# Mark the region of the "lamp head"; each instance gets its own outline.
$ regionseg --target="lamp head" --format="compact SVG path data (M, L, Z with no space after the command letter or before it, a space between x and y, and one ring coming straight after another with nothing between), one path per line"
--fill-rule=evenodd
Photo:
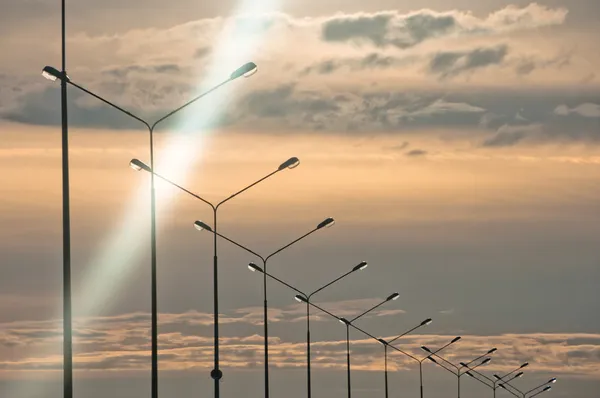
M380 338L380 339L377 340L384 345L387 345L388 344L387 341L383 340L385 339Z
M494 348L490 349L487 353L487 354L491 354L495 352L496 350L497 352L497 348Z
M392 294L386 298L386 301L389 301L398 299L399 295L400 294L396 292Z
M431 353L430 349L429 348L425 346L421 346L420 348L425 351L429 353Z
M261 268L254 263L249 263L248 266L249 270L253 272L255 272L257 271L262 273L263 272L262 268Z
M231 73L230 78L230 80L234 80L240 77L249 77L256 73L258 69L256 64L252 62L248 62Z
M432 323L432 319L430 318L427 319L422 322L421 321L421 326L425 326L430 324Z
M548 381L549 384L554 383L556 383L557 379L556 377L553 378Z
M359 270L363 270L368 267L368 263L365 261L363 261L357 265L354 268L353 266L352 272L359 271Z
M496 374L492 375L498 380L501 380L502 378Z
M426 358L435 363L437 363L437 361L433 358L434 357L429 356Z
M335 220L332 218L330 217L318 224L317 229L320 229L326 227L330 227L334 225L335 224Z
M464 367L469 367L467 366L469 365L464 362L460 362L460 365Z
M466 372L467 375L474 378L475 377L472 373L468 372Z
M481 363L481 365L485 365L489 363L491 360L491 358L487 357L489 358L484 359Z
M296 301L301 302L307 302L307 300L304 296L300 295L297 295L294 297Z
M47 79L51 81L55 81L58 79L62 79L63 74L55 68L50 66L45 66L42 71L42 76ZM67 81L69 80L68 76L65 75Z
M203 222L204 221L196 220L194 224L195 228L200 231L205 230L212 232L212 228L208 225Z
M139 160L134 158L130 161L129 165L133 170L140 171L142 170L150 172L152 171L150 167L144 163Z
M458 336L454 338L451 342L451 344L452 344L459 341L461 338L461 336Z
M345 318L341 317L343 318L339 318L339 321L344 324L349 325L350 325L350 321L349 321Z
M523 363L520 367L520 369L528 366L529 364L530 363L527 362Z
M543 392L548 391L552 389L552 386L547 386L542 390Z
M499 384L499 388L500 387L504 389L505 389L507 388L503 385L505 384Z
M287 168L290 169L292 169L296 167L300 164L300 160L296 157L292 157L283 163L278 167L278 170L283 170Z
M523 376L524 374L524 372L520 372L516 374L514 378L519 378Z

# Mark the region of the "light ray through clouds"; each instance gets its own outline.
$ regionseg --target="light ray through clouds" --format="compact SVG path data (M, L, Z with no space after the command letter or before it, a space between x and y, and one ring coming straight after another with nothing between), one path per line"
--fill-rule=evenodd
M141 261L149 256L150 221L149 216L149 176L145 173L140 175L140 183L124 208L122 218L99 247L98 253L87 267L88 271L78 286L73 286L74 296L74 312L88 316L94 315L110 304L110 300L126 285L135 265L148 266L146 261ZM201 158L206 139L210 134L210 130L203 130L198 126L209 126L218 120L237 86L246 82L242 78L226 85L193 105L198 110L177 129L177 133L155 155L155 167L161 174L175 177L179 183L184 184L188 173ZM205 70L201 81L198 86L198 93L203 92L228 78L229 74L246 62L255 61L260 52L260 46L265 40L263 19L245 17L242 24L234 18L228 18L219 37L215 38L211 62ZM272 11L281 0L241 0L233 15L258 15ZM43 393L41 383L18 383L12 391L6 391L8 397L29 398ZM156 202L157 218L170 204L169 199L174 190L164 190L165 184L156 179ZM139 154L140 159L148 163L148 154ZM133 172L124 162L123 173ZM257 61L259 72L252 79L260 78L260 65ZM58 310L58 317L62 317L62 311ZM43 355L37 351L36 356Z

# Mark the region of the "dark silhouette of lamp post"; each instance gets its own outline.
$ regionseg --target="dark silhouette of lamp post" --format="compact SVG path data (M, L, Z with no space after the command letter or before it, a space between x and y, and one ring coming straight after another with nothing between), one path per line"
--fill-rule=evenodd
M510 380L512 380L523 376L524 372L520 370L530 365L526 362L518 367L502 376L495 374L493 375L495 379L491 379L491 378L475 370L469 366L467 366L468 370L466 374L472 378L487 386L493 390L493 397L496 398L496 391L498 387L498 383L500 383L516 372L519 372L513 376ZM481 378L485 379L487 381L483 381ZM476 377L476 375L480 377Z
M483 358L487 355L493 354L498 349L493 348L488 351L484 354L474 359L467 363L461 362L461 366L459 367L448 361L436 353L433 353L430 349L423 345L422 349L427 352L431 354L431 355L428 359L456 376L457 376L458 398L460 398L460 383L461 377L468 371L462 371L462 368L466 366L467 368L472 369L476 369L477 367L485 365L491 361L491 358L486 358L476 365L469 368L469 365ZM453 370L444 365L444 363L448 364L455 369ZM438 361L432 357L434 356L440 359L442 362Z
M351 324L360 318L367 314L371 312L382 305L390 301L398 299L399 293L395 292L387 297L386 299L374 306L355 317L350 320L343 318L339 318L339 321L346 325L346 339L347 373L347 394L348 398L351 398L351 376L350 353L350 334L349 330Z
M500 387L511 393L513 395L519 398L531 398L536 396L544 392L551 390L552 388L551 384L555 384L558 379L554 377L546 382L539 385L525 392L523 392L510 384L509 385L509 380L497 385Z
M66 85L68 84L86 93L144 125L148 130L149 136L150 168L154 170L154 146L153 134L157 125L203 97L231 81L243 76L248 77L254 74L257 70L256 64L249 62L239 68L230 74L229 78L160 118L152 124L108 100L72 81L65 71L64 48L64 38L63 41L63 71L58 71L55 67L47 66L43 68L42 75L49 80L54 81L60 79L61 83L63 118L63 211L64 279L63 292L66 312L64 316L65 338L65 365L66 383L71 384L68 388L71 392L65 393L65 397L72 397L72 349L70 267L70 241L69 196L68 153L68 140L66 124L67 120L66 107ZM157 299L156 236L156 216L154 174L151 178L150 198L151 206L151 322L151 398L158 398L158 342ZM219 398L219 390L218 379L215 379L215 397ZM63 1L63 31L64 32L64 0Z
M419 328L431 324L432 320L433 319L429 318L423 321L418 325L408 330L394 338L388 341L381 339L377 340L383 345L384 349L384 367L385 393L385 397L388 398L389 394L388 387L388 346L397 340L404 336L409 334Z
M267 264L268 260L277 254L315 232L323 228L327 228L333 226L335 223L334 219L330 217L320 223L312 230L265 257L261 255L241 244L217 232L213 231L208 227L203 228L228 241L238 247L258 257L263 262L263 285L264 307L264 350L265 386L265 397L269 398L269 367L268 344L268 318L267 295ZM256 271L255 264L251 262L248 267L252 271Z
M144 170L179 189L210 206L213 211L213 229L199 220L194 223L195 227L200 230L205 229L214 232L213 259L213 288L214 296L213 300L214 306L214 368L211 372L211 376L215 381L215 397L218 398L219 394L219 381L222 377L222 372L219 368L219 329L218 306L218 267L217 244L217 212L221 205L225 203L254 186L279 172L289 168L295 168L299 163L298 158L292 157L283 163L275 170L260 179L229 196L215 205L202 197L192 192L154 172L152 168L137 159L131 159L130 166L135 170Z
M296 295L295 298L298 302L302 302L306 303L307 338L307 396L310 398L312 393L311 380L311 355L310 346L311 342L310 331L310 305L312 304L311 299L313 295L321 291L346 277L347 276L355 272L363 270L368 267L368 263L365 260L356 265L349 271L317 289L308 295L304 294Z

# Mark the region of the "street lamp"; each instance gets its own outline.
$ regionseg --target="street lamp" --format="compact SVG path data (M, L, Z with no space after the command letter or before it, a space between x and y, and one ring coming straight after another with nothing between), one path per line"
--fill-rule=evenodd
M418 325L412 328L392 339L388 341L381 339L377 339L383 345L384 349L384 357L385 369L384 373L385 381L385 397L388 398L388 380L387 353L388 345L392 343L402 337L412 332L421 327L426 326L432 323L432 319L428 318L423 321ZM421 388L422 390L422 385Z
M469 370L465 373L469 376L492 389L494 398L496 397L496 391L498 387L498 383L502 382L508 377L516 372L519 372L510 380L523 376L524 372L520 370L528 366L530 363L526 362L521 365L515 369L508 373L502 376L498 376L497 374L494 374L494 380L470 367L468 367ZM486 381L481 380L480 377L486 380ZM476 377L475 374L479 376L479 377Z
M423 346L422 349L433 354L428 359L456 376L457 376L458 398L460 398L460 380L463 375L467 373L467 371L461 371L463 367L467 367L469 369L475 369L480 366L488 364L492 360L489 357L484 359L479 363L475 366L469 367L472 363L477 361L483 358L487 355L493 354L498 349L494 348L489 350L484 354L472 360L467 363L463 362L460 363L461 367L459 367L448 361L436 353L432 353L427 347ZM452 370L443 364L444 363L448 364L456 370ZM433 358L434 356L438 358L443 362L438 361Z
M351 398L351 377L350 354L349 329L353 322L384 304L390 301L395 300L399 298L399 293L393 293L384 300L376 305L350 320L343 318L339 318L339 321L346 325L346 339L347 373L347 392L348 398Z
M539 385L525 392L523 392L518 389L510 384L509 383L510 380L498 385L502 388L519 398L531 398L536 396L544 392L551 390L552 388L551 384L556 383L557 379L555 376L546 382ZM510 387L510 389L506 387ZM528 395L532 393L532 395Z
M335 222L333 218L328 218L317 225L317 227L286 245L265 257L255 252L241 244L219 233L214 231L208 226L200 221L195 224L197 229L206 230L211 232L259 258L263 264L263 269L267 271L267 263L270 258L303 239L315 232L321 229L333 226ZM269 398L269 367L268 358L268 321L267 298L267 274L263 271L263 285L264 307L264 351L265 359L264 363L265 371L265 397ZM292 158L280 166L280 169L296 167L299 163L296 158ZM249 263L248 268L252 271L257 271L255 263Z
M217 212L221 205L232 199L243 192L281 171L290 168L296 167L299 163L298 158L292 157L283 163L275 170L258 180L226 198L215 205L202 197L190 191L160 175L154 172L152 168L137 159L130 160L130 167L138 171L146 171L155 176L170 184L210 206L213 211L213 229L209 226L201 221L195 221L194 226L200 230L207 230L214 233L213 251L214 257L213 265L214 319L214 368L211 372L211 376L215 381L215 393L217 398L219 393L219 381L222 377L222 372L219 368L219 350L218 295L218 267L217 244Z
M311 341L310 332L310 305L312 304L311 299L313 295L321 291L339 281L352 273L366 269L368 265L367 261L363 261L353 267L352 269L307 295L305 294L296 295L295 300L302 303L302 302L306 303L307 338L307 396L310 398L312 393L311 380L311 356L310 345Z
M252 62L247 63L231 73L228 79L199 95L178 108L170 112L151 124L136 115L90 91L82 86L72 81L65 71L64 50L64 38L63 40L63 70L59 71L51 66L45 66L42 71L42 76L51 81L60 79L62 92L63 124L63 230L64 262L63 266L64 276L63 292L65 305L64 325L65 329L65 359L69 356L68 362L65 360L65 367L72 368L71 327L71 317L70 266L70 235L69 212L68 151L66 121L66 85L68 84L86 93L126 115L142 123L149 131L150 168L154 170L154 156L153 133L157 125L178 112L229 82L243 76L248 77L257 72L257 66ZM151 203L151 311L152 315L151 324L151 394L152 398L158 398L158 349L157 300L156 237L156 213L155 202L154 173L151 177L150 199ZM215 397L219 398L219 390L218 379L215 379ZM69 378L73 377L71 368L67 372ZM63 34L64 35L64 0L63 1ZM69 397L73 395L71 390Z

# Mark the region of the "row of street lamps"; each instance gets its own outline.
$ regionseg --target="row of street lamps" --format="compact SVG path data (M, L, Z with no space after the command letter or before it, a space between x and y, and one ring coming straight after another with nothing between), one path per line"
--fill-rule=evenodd
M333 218L327 218L308 232L268 255L263 256L228 237L218 232L217 214L220 206L242 193L279 172L297 167L300 162L298 158L292 157L281 164L273 171L249 185L215 204L158 174L154 170L154 143L153 134L157 125L198 100L222 86L240 77L249 77L257 71L256 63L248 62L230 74L229 78L162 117L152 124L72 81L65 72L49 66L43 68L42 75L50 80L60 80L63 87L68 84L90 95L142 124L148 129L150 153L150 166L137 159L132 159L129 166L136 170L149 172L151 176L150 198L151 238L151 363L151 398L158 398L158 348L157 311L157 281L155 176L208 205L213 211L213 226L197 220L194 224L195 229L207 231L213 234L213 270L214 344L214 367L211 372L214 383L214 397L219 398L220 394L219 383L223 375L219 365L219 349L218 260L217 241L219 237L255 256L261 261L262 267L254 263L248 265L249 270L263 274L263 298L265 398L269 398L268 312L267 293L267 280L271 279L288 287L298 293L294 298L298 301L306 304L307 397L311 398L311 393L310 308L313 307L343 323L346 329L347 395L351 398L350 328L357 330L381 343L384 348L385 372L385 397L389 398L388 379L388 348L394 349L419 363L420 397L423 398L423 385L422 364L424 360L429 360L456 375L458 380L458 398L460 398L460 379L465 373L491 388L495 392L497 388L503 388L520 398L529 398L549 390L555 379L524 393L508 383L524 373L519 371L512 379L506 380L514 371L501 377L494 374L495 381L476 371L477 367L487 364L492 359L484 357L495 352L495 348L467 363L461 362L459 368L437 354L462 338L457 337L437 350L432 350L424 346L422 348L428 355L420 359L391 344L400 338L432 322L430 317L411 329L388 341L375 337L355 325L355 321L388 302L395 300L399 297L398 293L391 294L384 300L351 319L336 316L311 301L312 296L353 273L366 269L368 265L366 261L361 262L342 275L309 294L270 274L267 269L269 259L317 231L333 226L335 222ZM65 282L63 291L65 320L64 326L65 360L64 364L65 378L65 397L72 397L71 301L70 292L70 263L67 258L65 262Z

